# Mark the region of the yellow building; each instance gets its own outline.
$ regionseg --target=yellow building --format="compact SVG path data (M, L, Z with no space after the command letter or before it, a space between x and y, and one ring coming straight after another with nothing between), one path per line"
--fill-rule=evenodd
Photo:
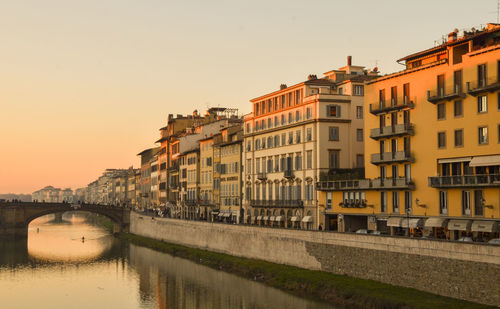
M447 41L440 45L408 56L397 61L406 64L405 70L367 82L365 108L368 112L365 121L365 167L366 179L317 182L317 188L321 191L320 198L327 203L331 203L333 211L337 216L338 231L349 231L364 230L395 234L425 235L434 237L455 239L464 236L472 236L475 241L498 237L498 225L500 217L500 180L499 176L500 152L500 25L488 24L487 28L459 33L455 31L449 34Z
M213 193L213 143L214 139L213 136L209 136L200 140L199 144L200 150L200 162L199 167L200 181L199 186L200 194L199 199L200 211L207 214L209 219L210 217L213 222L214 218L218 218L218 211L215 211L215 203Z
M242 206L242 192L241 163L242 153L243 131L240 123L222 129L220 134L216 136L214 143L214 173L214 192L216 196L216 200L219 206L219 219L229 223L238 223L242 220L241 216Z

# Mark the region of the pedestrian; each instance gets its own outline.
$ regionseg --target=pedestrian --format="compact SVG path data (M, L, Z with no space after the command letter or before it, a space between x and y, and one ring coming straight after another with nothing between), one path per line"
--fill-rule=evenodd
M320 224L319 227L319 231L322 231L323 229L322 224Z

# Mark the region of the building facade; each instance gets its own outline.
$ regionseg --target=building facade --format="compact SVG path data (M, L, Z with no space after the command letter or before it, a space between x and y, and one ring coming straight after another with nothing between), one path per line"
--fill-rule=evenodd
M484 29L459 32L455 31L449 34L448 41L440 45L408 56L397 61L406 64L405 70L367 82L366 90L365 147L366 178L317 183L323 200L332 203L333 213L338 217L338 231L355 231L361 229L393 234L420 235L452 239L464 236L471 236L476 240L498 237L500 186L499 176L500 156L500 54L499 25L490 24Z
M250 223L262 225L314 229L324 226L324 213L327 207L325 203L319 203L314 185L319 179L333 175L344 169L362 168L364 163L363 126L364 82L377 75L373 72L367 72L364 67L352 65L349 56L347 66L324 73L324 77L319 79L314 75L309 75L308 80L290 87L282 85L280 90L252 99L253 112L244 117L244 130L245 197L244 201L245 215L250 216Z

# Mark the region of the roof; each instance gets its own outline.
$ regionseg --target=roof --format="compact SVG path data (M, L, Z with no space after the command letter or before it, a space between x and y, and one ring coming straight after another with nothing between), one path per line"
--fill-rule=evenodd
M304 85L328 86L332 86L336 83L326 78L320 78L318 79L313 79L302 82L299 83L288 87L283 89L280 89L276 91L260 96L250 100L252 102L261 100L261 99L266 97L273 96L281 92L285 92L291 89L297 88Z
M434 47L421 51L408 55L396 61L398 62L404 61L415 58L434 53L441 50L445 51L447 47L460 44L478 37L500 31L500 24L496 24L490 23L484 30L472 32L466 32L464 36L457 39L453 41L446 42L438 46Z

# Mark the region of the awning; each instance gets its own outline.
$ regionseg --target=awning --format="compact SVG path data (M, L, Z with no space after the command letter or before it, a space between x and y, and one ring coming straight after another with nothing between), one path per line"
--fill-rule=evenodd
M500 165L500 155L491 155L489 156L483 156L473 157L469 165L470 167L485 166L489 166Z
M450 220L448 224L448 228L449 230L453 230L470 231L472 221L470 220Z
M222 217L226 214L222 212L221 212L217 215L220 217Z
M271 221L275 221L275 216L272 216L268 219Z
M224 217L230 217L232 214L233 213L227 212L225 214L224 212Z
M495 232L499 231L499 222L497 221L478 221L474 220L471 226L471 231L474 232Z
M300 218L296 216L292 216L290 221L293 222L300 221Z
M313 220L312 221L312 216L306 216L300 221L303 222L312 222Z
M262 220L262 216L257 216L257 221L258 221Z
M466 162L471 161L472 157L457 157L459 158L454 158L438 159L438 163L440 164L447 163Z
M404 228L413 228L422 227L423 220L419 218L403 218L401 221L401 227Z
M281 216L277 216L276 218L275 216L275 221L278 222L282 222L283 221L283 217Z
M400 227L401 225L401 218L399 217L389 217L387 220L387 226L390 227Z
M268 221L269 217L267 216L263 216L262 219L264 221Z
M446 227L447 222L448 220L447 218L435 217L430 217L432 218L428 218L425 222L424 227L429 228L437 227L441 228L442 227Z

